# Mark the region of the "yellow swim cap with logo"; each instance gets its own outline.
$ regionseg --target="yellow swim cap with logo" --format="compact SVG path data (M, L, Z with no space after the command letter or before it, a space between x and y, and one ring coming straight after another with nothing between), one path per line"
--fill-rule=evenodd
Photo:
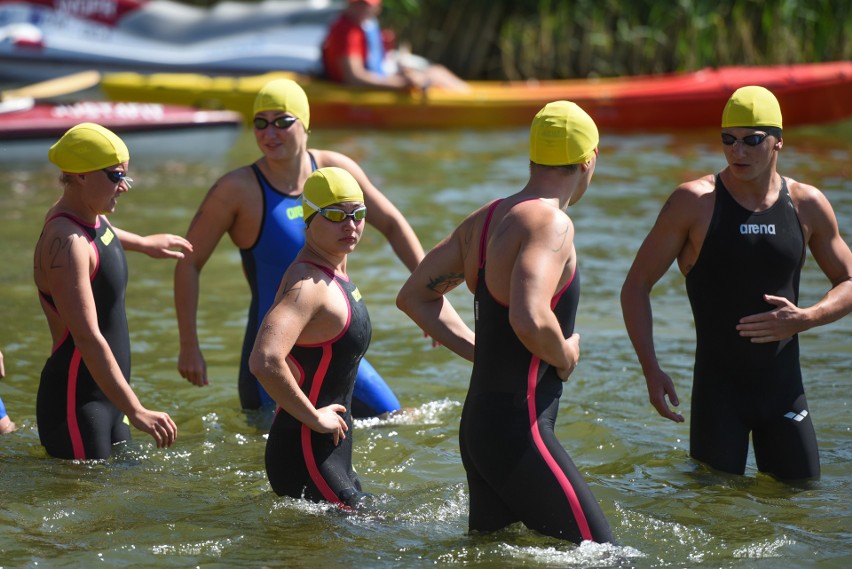
M746 86L736 90L729 99L723 111L722 118L722 128L742 127L771 127L782 128L782 118L780 106L775 96L766 88L758 86Z
M571 101L555 101L548 104L535 115L530 130L530 160L538 164L552 166L577 164L587 162L592 156L599 141L599 134L593 119L581 108Z
M324 208L335 204L347 202L364 202L363 193L358 183L347 170L337 167L326 167L315 170L306 180L303 195L303 217L307 221L317 210L306 202L310 202L315 208Z
M254 103L253 110L254 114L265 111L276 111L289 112L303 123L305 130L309 130L310 112L308 98L301 86L289 79L276 79L265 84L257 94Z
M95 171L129 161L129 152L125 144L115 133L95 123L81 123L69 129L48 151L48 159L64 172L73 173L81 173Z

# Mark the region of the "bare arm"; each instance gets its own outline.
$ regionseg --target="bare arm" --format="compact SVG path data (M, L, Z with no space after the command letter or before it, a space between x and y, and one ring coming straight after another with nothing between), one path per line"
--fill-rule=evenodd
M813 187L790 180L790 189L797 206L797 212L808 240L808 246L817 264L830 281L832 286L825 296L812 306L803 308L798 307L785 298L767 294L764 299L777 307L771 311L743 317L737 327L741 336L748 337L755 343L779 341L809 329L836 321L852 312L852 252L841 236L834 211L824 194Z
M156 234L141 236L113 226L114 231L126 250L140 252L154 258L168 258L183 259L186 252L192 252L192 244L186 239L180 236L171 234Z
M519 235L519 246L509 280L510 284L509 317L510 324L520 340L529 351L556 368L560 377L564 380L571 374L579 359L579 335L573 334L569 339L565 338L558 319L551 308L550 302L557 289L565 267L571 260L576 261L573 241L574 233L573 225L567 215L555 208L530 202L516 208L516 216L524 210L525 231Z
M445 295L466 280L464 274L463 235L468 226L464 224L431 250L412 273L397 295L397 306L428 334L435 340L469 361L473 361L475 334L458 314Z
M285 274L274 304L264 318L259 330L249 361L251 372L255 375L272 398L289 414L316 432L332 434L335 444L344 438L348 427L340 413L347 411L343 405L335 404L317 410L303 392L287 361L287 356L305 330L323 309L329 298L328 283L324 280L318 280L314 273L318 270L308 268L303 264L292 265Z
M231 227L235 218L234 208L221 181L212 187L203 201L190 224L186 238L195 245L185 257L176 263L174 278L174 296L180 343L178 367L181 376L194 385L203 386L208 384L205 360L201 352L197 331L197 314L200 291L200 273L222 237Z
M679 188L671 195L663 207L653 227L640 247L623 285L621 293L621 303L626 329L637 355L645 377L650 401L660 415L677 422L683 422L683 416L673 412L668 406L666 398L675 406L680 405L672 379L660 367L656 355L653 336L653 317L650 299L651 290L672 264L684 251L689 241L691 231L695 224L695 213L698 209L696 195L688 185ZM687 261L681 268L688 272L692 261Z
M146 410L141 404L121 370L106 340L101 333L98 324L96 307L90 281L91 247L86 238L79 234L63 234L59 232L46 230L40 243L39 256L44 278L55 303L57 312L74 339L75 345L98 386L112 403L125 415L135 427L151 435L159 447L168 447L174 442L178 429L167 413Z

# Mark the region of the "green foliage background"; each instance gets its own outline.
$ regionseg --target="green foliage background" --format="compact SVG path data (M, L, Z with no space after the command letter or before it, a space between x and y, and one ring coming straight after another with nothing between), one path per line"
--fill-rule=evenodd
M852 0L383 0L382 26L394 30L400 44L409 44L412 52L443 64L465 79L515 80L599 77L682 71L729 65L767 65L852 59ZM220 0L177 0L190 4L211 6Z
M536 79L630 75L688 70L727 65L765 65L852 59L852 0L385 0L381 23L396 30L400 41L410 42L412 51L442 63L466 79Z

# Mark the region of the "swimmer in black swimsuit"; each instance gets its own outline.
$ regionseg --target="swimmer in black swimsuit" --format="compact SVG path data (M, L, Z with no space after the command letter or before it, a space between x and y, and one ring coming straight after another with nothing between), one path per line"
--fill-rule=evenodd
M676 259L684 275L697 333L690 431L690 456L722 472L744 474L751 434L758 469L783 480L815 479L820 475L817 442L804 391L799 360L798 332L835 321L852 311L852 253L841 236L833 209L821 191L777 174L778 154L783 145L781 108L773 95L761 86L739 88L728 101L722 117L722 143L728 166L720 173L682 184L670 197L636 257L622 289L622 304L626 326L645 374L651 402L661 415L680 423L684 418L669 408L666 397L676 406L679 402L671 378L661 370L654 349L649 292ZM807 247L832 284L830 291L812 307L798 307L799 281Z
M370 211L369 223L383 235L406 267L413 269L424 254L416 235L404 216L370 180L359 165L346 155L330 150L308 148L310 109L305 91L291 79L277 79L265 84L255 99L253 133L262 157L252 164L226 173L211 188L190 224L186 237L193 243L194 252L178 263L175 272L175 301L180 338L179 373L190 383L201 387L208 384L206 363L201 350L196 323L199 300L201 271L223 236L227 234L240 251L243 270L252 291L238 379L240 403L243 409L274 409L271 399L248 369L248 355L253 347L258 325L272 304L284 272L304 244L304 221L302 217L301 197L305 180L316 169L330 166L344 168L357 180ZM399 401L381 375L365 358L361 363L356 381L352 412L357 417L381 416L402 409Z
M285 273L272 307L263 319L249 362L251 370L279 406L268 437L266 452L266 468L271 487L279 495L333 503L345 508L358 508L366 496L352 465L352 397L359 362L365 354L371 338L370 320L361 294L346 274L348 254L354 250L364 230L366 213L363 194L356 180L344 169L331 167L316 170L305 182L303 212L307 226L305 244Z
M82 123L70 129L50 150L49 159L62 170L63 194L49 210L34 255L34 278L53 340L53 350L42 371L37 400L37 422L41 442L51 456L68 459L101 459L109 457L114 444L130 439L129 423L152 436L158 447L169 447L174 441L178 430L168 414L149 410L143 407L130 386L130 343L124 303L128 271L124 253L125 248L161 258L180 258L192 246L182 237L167 234L140 236L119 229L109 224L104 214L114 211L118 197L129 190L131 180L128 176L129 152L119 137L97 124Z
M565 209L580 200L589 186L597 160L598 131L592 119L574 103L559 101L547 105L535 116L530 133L530 179L522 191L479 208L426 256L399 293L397 305L438 342L474 363L460 428L460 449L470 494L469 530L494 531L519 521L543 534L573 541L612 542L611 529L588 485L553 432L562 388L579 360L579 336L573 332L580 287L578 263L574 242L574 227ZM444 295L464 281L474 295L475 334L464 323Z

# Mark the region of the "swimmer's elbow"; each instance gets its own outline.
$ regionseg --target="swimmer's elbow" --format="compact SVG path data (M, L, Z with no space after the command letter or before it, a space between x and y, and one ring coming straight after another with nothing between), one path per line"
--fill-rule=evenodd
M260 349L256 346L251 352L248 363L250 372L259 379L269 376L284 363L278 355L274 353L270 353L264 350Z
M511 327L519 339L526 345L538 337L543 327L541 323L531 314L527 312L517 311L512 311L510 307L509 322Z
M407 283L401 289L396 298L396 307L413 320L416 320L415 315L417 302L411 296Z

